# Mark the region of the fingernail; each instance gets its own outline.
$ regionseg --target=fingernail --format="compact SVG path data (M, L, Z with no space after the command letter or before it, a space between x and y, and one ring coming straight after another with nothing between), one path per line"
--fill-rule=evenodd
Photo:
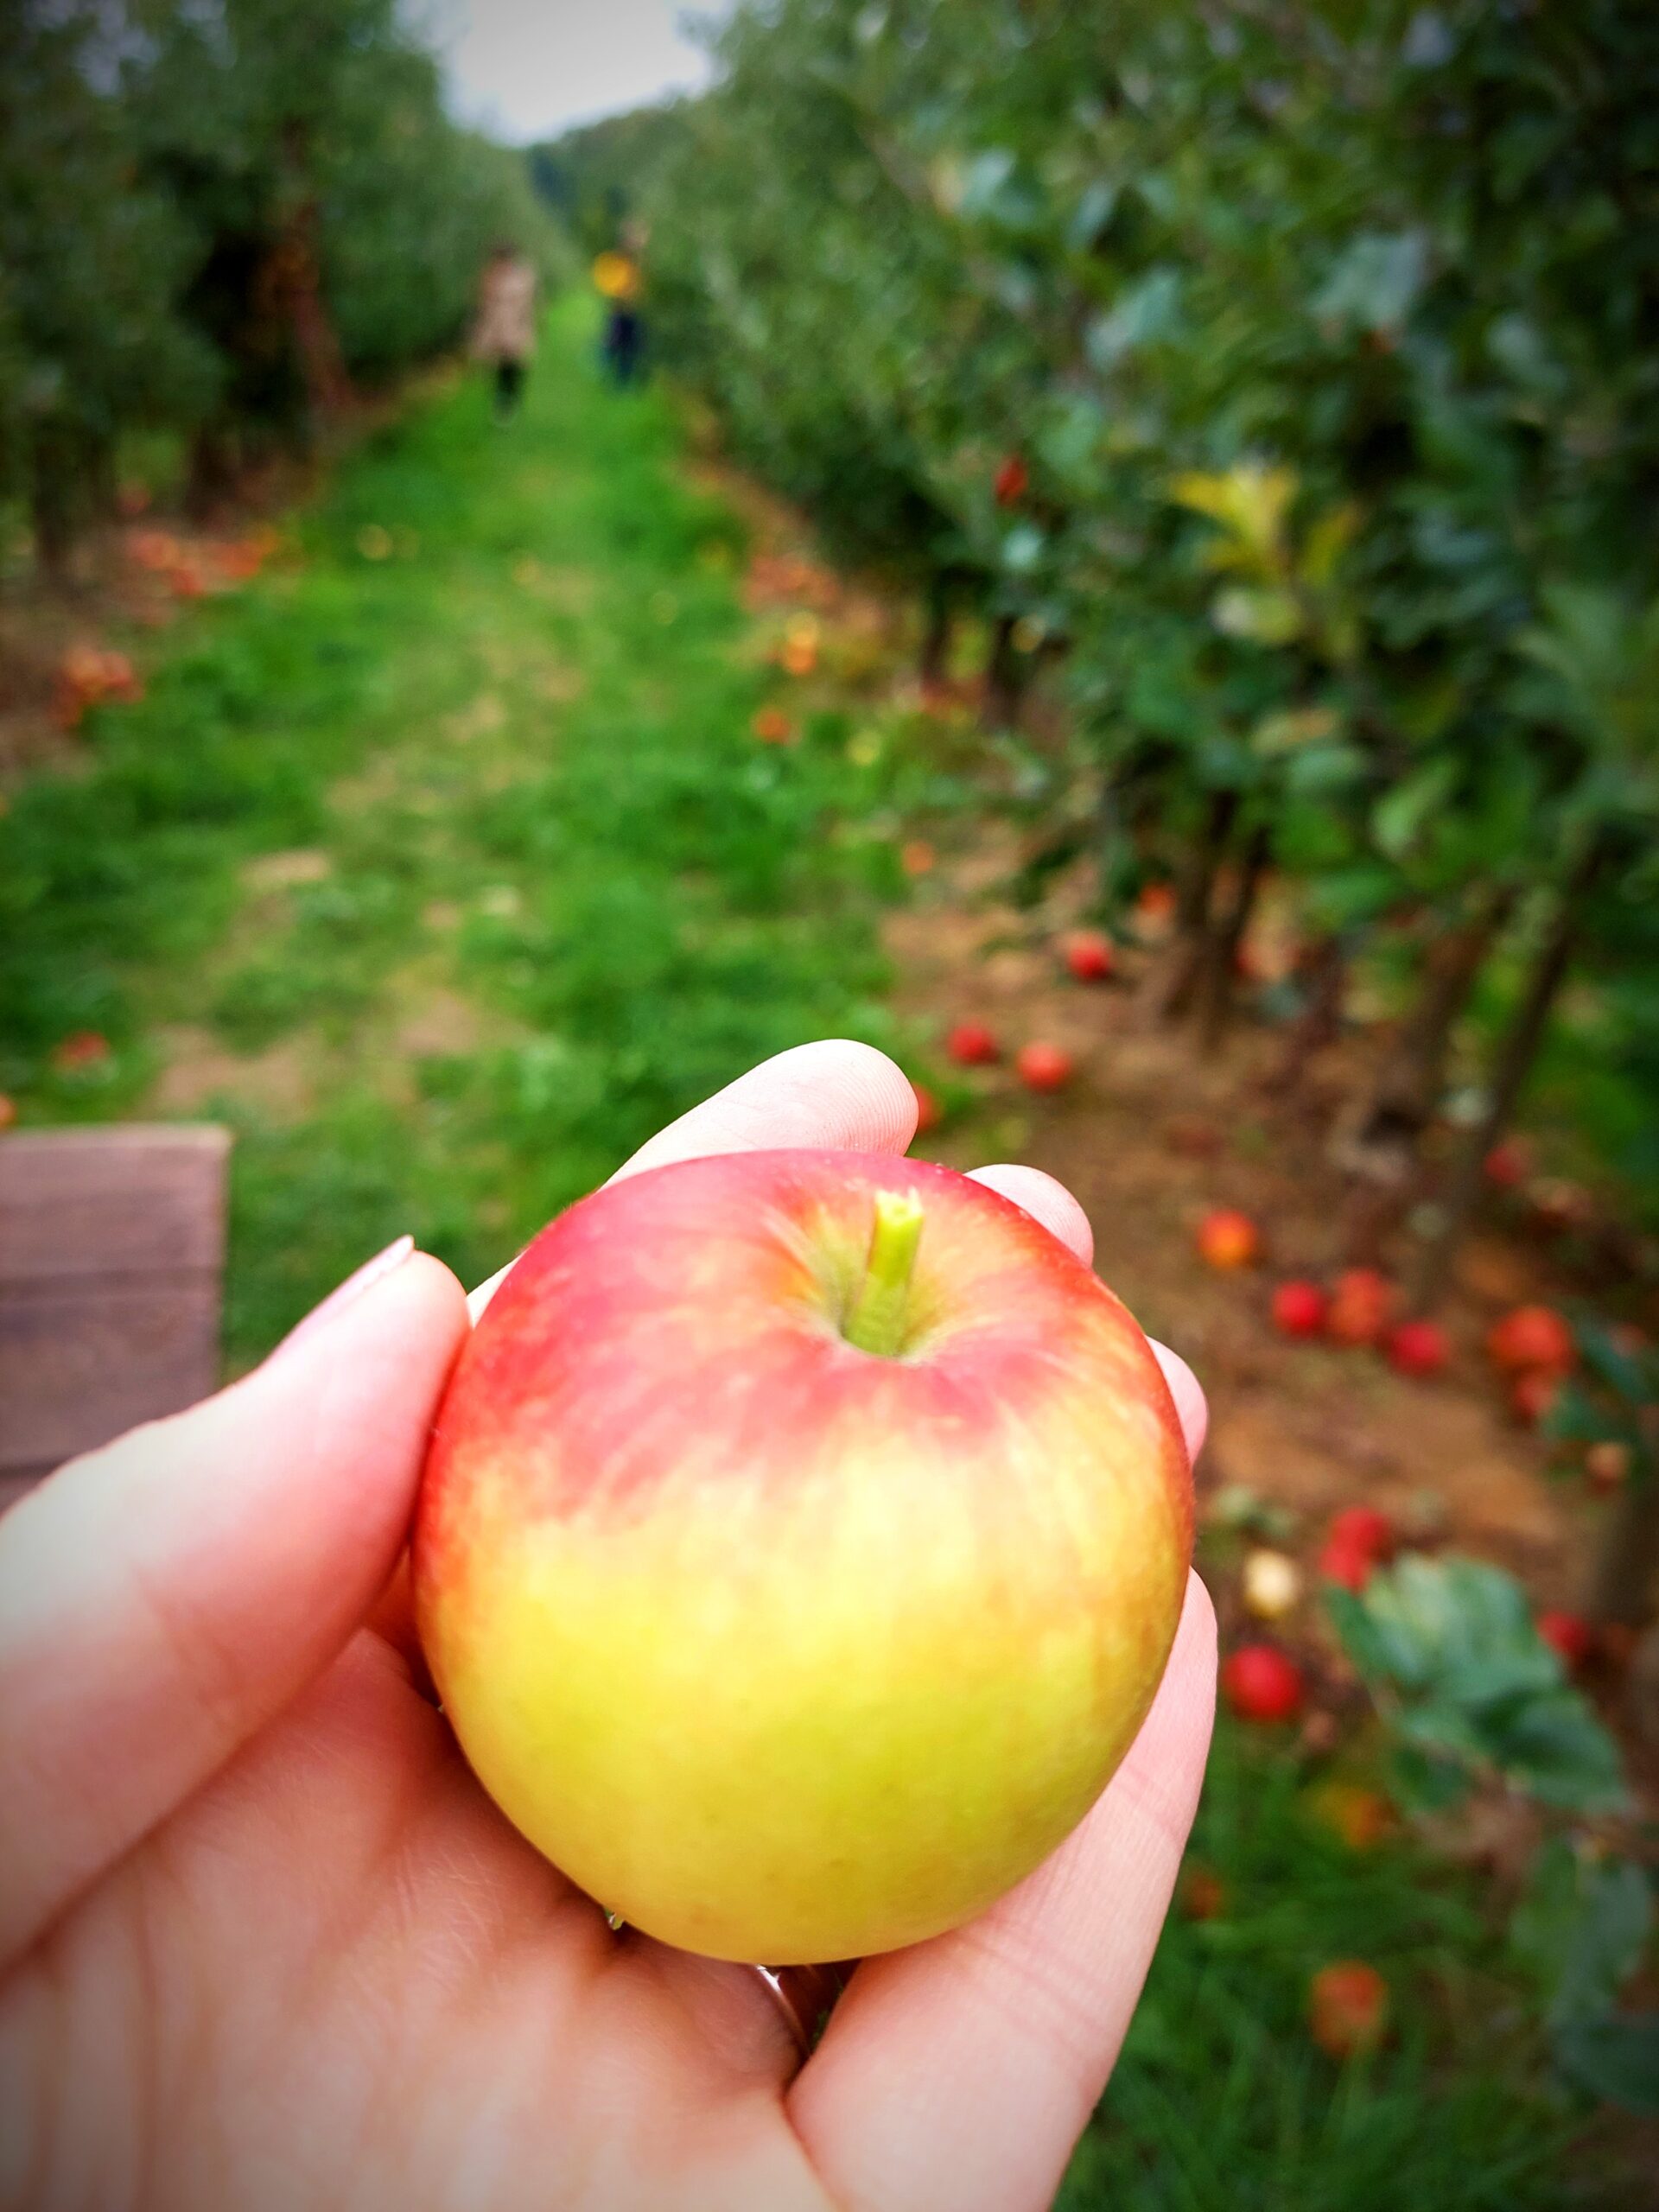
M283 1338L268 1357L275 1360L319 1331L369 1288L397 1270L414 1253L414 1236L406 1234L399 1237L349 1275Z

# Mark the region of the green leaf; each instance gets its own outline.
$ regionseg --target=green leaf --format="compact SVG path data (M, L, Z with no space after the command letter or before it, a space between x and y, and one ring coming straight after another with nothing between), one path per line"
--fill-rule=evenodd
M1122 290L1113 308L1090 323L1084 344L1090 364L1099 371L1109 370L1144 345L1169 337L1179 322L1182 288L1181 272L1172 266L1155 267Z
M1636 2015L1610 2014L1599 2019L1570 2021L1551 2040L1557 2063L1570 2079L1598 2098L1643 2117L1659 2117L1659 2012Z
M1268 645L1286 645L1299 635L1304 624L1301 607L1293 593L1278 588L1233 586L1219 591L1211 605L1211 616L1217 628L1228 635Z
M1390 859L1403 860L1414 844L1428 817L1445 804L1461 772L1458 760L1443 755L1403 779L1378 801L1372 813L1372 832L1379 847Z
M1583 1698L1565 1681L1558 1656L1538 1636L1525 1593L1515 1580L1485 1563L1452 1557L1432 1560L1409 1554L1391 1570L1376 1573L1363 1595L1332 1591L1327 1597L1332 1622L1353 1663L1382 1701L1400 1742L1428 1763L1452 1761L1472 1777L1491 1771L1541 1803L1584 1812L1618 1806L1624 1797L1617 1748Z
M1529 1873L1528 1886L1510 1923L1510 1944L1545 1989L1548 2016L1555 2023L1599 2017L1610 2010L1641 1960L1654 1921L1653 1902L1647 1878L1640 1867L1628 1860L1602 1857L1566 1837L1553 1839L1537 1852Z
M1427 239L1421 231L1390 234L1366 233L1357 237L1342 254L1312 303L1314 315L1321 319L1372 331L1397 328L1404 323L1427 279L1428 265Z

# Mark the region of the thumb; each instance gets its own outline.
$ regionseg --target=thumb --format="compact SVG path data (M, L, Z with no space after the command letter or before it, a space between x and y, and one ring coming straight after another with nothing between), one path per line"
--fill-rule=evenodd
M435 1407L467 1322L461 1287L435 1261L393 1247L251 1376L181 1415L149 1425L60 1470L0 1521L0 1961L17 1955L68 1901L176 1807L330 1662L367 1613L404 1544Z

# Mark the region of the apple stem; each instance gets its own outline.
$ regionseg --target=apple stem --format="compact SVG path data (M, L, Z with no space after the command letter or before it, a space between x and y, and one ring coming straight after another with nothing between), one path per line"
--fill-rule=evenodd
M893 1357L901 1351L906 1332L909 1289L923 1225L924 1210L916 1195L882 1191L875 1194L874 1220L865 1271L842 1324L844 1339L868 1353Z

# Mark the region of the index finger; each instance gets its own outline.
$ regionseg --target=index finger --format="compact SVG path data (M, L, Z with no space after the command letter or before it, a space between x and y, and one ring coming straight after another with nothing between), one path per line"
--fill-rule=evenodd
M914 1135L917 1112L914 1089L899 1065L874 1047L847 1039L825 1039L801 1045L760 1064L655 1135L616 1172L613 1180L675 1161L739 1151L802 1147L903 1154ZM516 1261L475 1289L467 1300L475 1323Z

